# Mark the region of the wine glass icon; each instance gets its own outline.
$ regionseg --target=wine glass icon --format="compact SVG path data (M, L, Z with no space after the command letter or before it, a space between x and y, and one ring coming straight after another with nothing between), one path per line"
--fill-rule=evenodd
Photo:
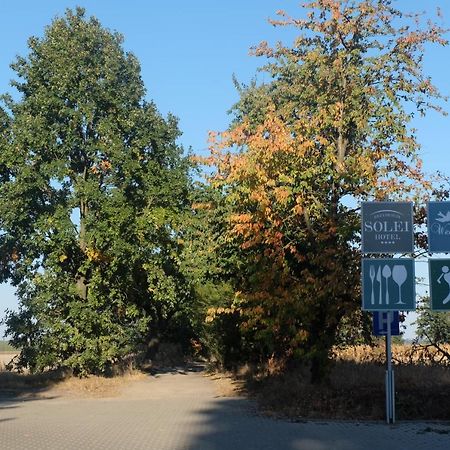
M401 265L394 265L392 271L392 277L394 281L398 286L399 292L399 299L397 303L398 304L405 304L402 300L401 293L401 287L406 280L407 278L407 271L405 266Z

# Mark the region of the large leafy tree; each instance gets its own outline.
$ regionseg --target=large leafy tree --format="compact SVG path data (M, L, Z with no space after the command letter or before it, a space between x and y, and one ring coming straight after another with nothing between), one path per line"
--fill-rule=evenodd
M311 361L312 381L320 381L327 372L330 353L343 318L357 315L360 299L358 201L378 199L419 199L431 185L424 178L418 153L419 146L409 123L416 113L424 114L430 107L439 110L439 93L422 71L421 63L425 43L447 44L442 37L445 30L431 23L421 26L420 16L402 14L387 0L365 0L359 1L317 0L303 6L304 18L292 18L282 11L277 12L281 19L271 21L274 26L293 27L298 34L291 47L279 43L273 48L264 42L254 49L255 55L266 58L268 63L262 68L272 79L265 83L239 87L241 100L234 106L235 120L229 131L213 136L212 155L208 162L218 169L210 181L225 197L232 210L229 216L228 239L245 251L246 269L236 281L237 288L235 306L241 309L243 331L255 342L254 351L264 359L274 357L289 361L296 357Z
M18 289L20 312L10 313L6 323L14 344L22 348L21 364L39 370L47 367L68 366L81 373L102 372L140 343L145 344L168 329L171 321L183 314L188 293L179 270L177 237L181 214L185 207L188 188L188 165L176 140L180 133L174 116L163 118L153 103L146 101L137 58L123 50L121 36L106 29L94 18L87 18L81 8L53 21L42 38L30 38L28 57L19 57L12 66L19 79L13 83L21 95L17 102L5 96L8 114L2 114L0 214L1 281L10 280Z

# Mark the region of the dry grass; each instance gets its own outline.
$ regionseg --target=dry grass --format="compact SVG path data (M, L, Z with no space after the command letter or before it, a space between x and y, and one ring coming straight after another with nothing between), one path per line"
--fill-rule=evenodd
M262 410L271 415L287 417L296 420L311 418L327 419L383 420L385 416L385 364L384 348L358 347L336 352L335 365L327 382L321 385L313 385L309 382L310 374L308 368L299 368L282 373L260 373L247 377L247 387L250 395L256 398ZM394 355L398 362L394 365L396 389L396 412L399 420L428 420L435 419L450 420L450 367L411 362L411 349L406 346L395 346Z
M433 365L439 357L439 353L436 348L431 347L427 348L423 346L413 345L394 345L392 347L392 356L394 364L408 364ZM385 346L381 345L376 347L372 347L367 345L348 347L344 349L334 349L334 358L339 361L352 361L358 363L377 363L384 364L385 360ZM443 350L450 354L450 344L442 346Z
M215 372L207 375L214 383L217 397L234 397L238 396L242 394L244 390L244 382L242 378L237 378L234 374L227 372L226 373Z
M97 398L114 397L119 395L124 387L135 381L143 379L147 376L139 371L135 370L113 377L107 377L91 376L84 378L74 377L59 371L36 374L20 374L16 372L6 371L5 366L15 355L14 353L4 354L0 354L0 396L7 397L34 398L64 397L77 398Z
M0 352L0 372L6 370L6 366L17 354L17 352Z
M45 394L51 396L78 398L97 398L116 397L121 394L124 387L135 381L144 379L148 376L136 370L135 372L109 378L94 376L90 376L85 378L69 377L51 387Z

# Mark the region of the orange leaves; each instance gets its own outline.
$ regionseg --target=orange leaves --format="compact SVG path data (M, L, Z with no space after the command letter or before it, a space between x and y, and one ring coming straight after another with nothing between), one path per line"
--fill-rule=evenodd
M102 160L99 164L100 169L104 172L106 172L110 170L112 166L110 162L107 160Z
M231 219L232 222L242 224L247 224L252 223L253 219L253 216L250 214L247 213L243 214L236 214L232 215L230 219Z
M291 194L291 191L285 187L276 187L273 192L274 192L274 196L276 201L281 204L284 205L287 203L289 198Z
M309 129L311 120L303 120L295 134L279 117L272 106L262 123L256 126L245 120L229 132L210 134L211 158L218 171L211 179L212 184L217 187L231 188L228 197L229 203L233 205L234 212L230 215L230 225L229 234L239 237L241 249L248 250L261 246L261 255L278 263L283 260L286 251L298 257L294 247L287 251L285 247L285 223L298 221L304 210L302 196L294 193L293 189L304 175L309 176L308 171L312 162L310 157L316 146L316 136L312 141L301 134L301 129ZM242 149L240 152L231 152L232 147ZM323 143L328 143L328 138L318 138Z
M249 248L259 244L262 240L264 234L263 225L262 223L256 221L254 217L250 214L239 214L237 215L232 215L230 219L233 224L231 232L237 235L242 237L244 240L240 246L244 249Z
M11 260L15 263L19 261L21 256L20 255L19 250L18 252L17 248L13 248L13 249L10 256Z
M93 175L98 175L105 174L110 171L112 167L111 163L107 160L102 160L97 164L93 165L90 169L91 173L95 174Z

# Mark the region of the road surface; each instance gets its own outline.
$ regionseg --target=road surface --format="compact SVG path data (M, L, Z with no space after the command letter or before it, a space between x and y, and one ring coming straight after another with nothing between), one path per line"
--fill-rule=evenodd
M294 423L266 418L258 414L252 402L240 397L224 397L219 395L214 381L204 375L198 367L184 370L173 370L135 381L128 386L116 397L99 399L87 398L81 399L49 394L43 399L0 398L0 448L7 450L41 449L76 450L128 450L148 449L155 450L363 450L394 450L450 449L450 424L436 423L402 423L391 426L381 423L366 423L310 421L302 423Z

